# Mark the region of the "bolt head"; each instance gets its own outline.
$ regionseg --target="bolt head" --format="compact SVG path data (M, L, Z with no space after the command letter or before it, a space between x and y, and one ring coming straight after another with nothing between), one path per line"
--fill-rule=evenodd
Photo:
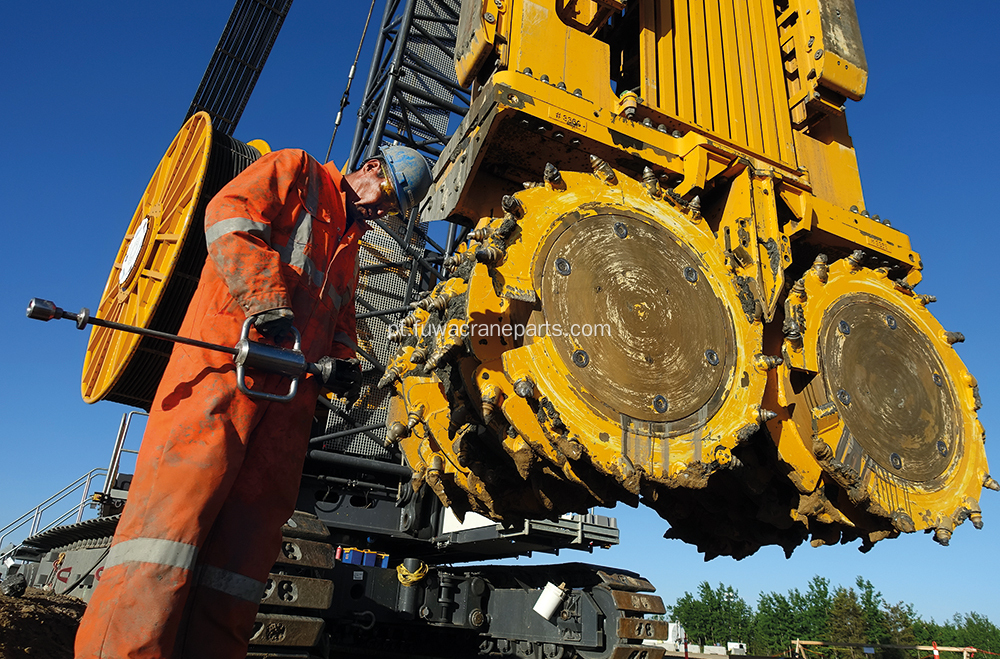
M573 363L577 366L581 368L586 367L589 363L589 356L586 351L582 350L577 350L573 352L572 359Z

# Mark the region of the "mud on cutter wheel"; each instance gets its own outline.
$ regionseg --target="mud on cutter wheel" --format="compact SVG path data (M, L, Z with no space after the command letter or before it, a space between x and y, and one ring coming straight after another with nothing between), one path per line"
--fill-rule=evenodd
M979 489L994 484L987 474L975 383L951 347L955 341L925 309L926 298L887 278L887 271L860 266L866 255L859 251L828 266L826 255L788 290L784 312L767 324L720 238L720 214L660 189L655 177L639 182L592 156L593 172L545 171L544 182L503 198L504 215L484 218L448 262L451 272L402 323L395 338L401 346L382 383L393 387L388 438L397 442L415 471L415 484L428 483L446 505L510 522L620 501L650 506L672 525L667 535L697 545L707 558L721 554L741 558L770 543L790 551L808 538L816 545L862 539L861 549L899 533L927 529L946 545L953 528L967 518L980 527Z

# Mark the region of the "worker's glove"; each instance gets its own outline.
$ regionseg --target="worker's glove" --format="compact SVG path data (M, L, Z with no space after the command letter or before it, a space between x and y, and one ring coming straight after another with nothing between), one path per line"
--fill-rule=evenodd
M253 323L258 332L265 338L279 342L290 337L293 325L294 315L291 309L287 308L279 308L263 312L253 316Z
M362 377L359 359L340 359L323 356L316 364L320 372L320 377L324 386L338 396L347 398L353 402L359 394Z

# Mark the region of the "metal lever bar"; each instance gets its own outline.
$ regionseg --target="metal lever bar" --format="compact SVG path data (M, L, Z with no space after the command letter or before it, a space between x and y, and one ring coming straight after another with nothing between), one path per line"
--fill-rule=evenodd
M27 317L38 320L66 319L75 321L78 329L82 330L89 324L115 330L138 334L167 341L225 353L232 356L237 366L237 386L241 392L251 397L274 402L287 402L293 399L297 393L299 378L306 373L324 376L317 364L306 362L301 348L301 338L296 328L291 328L295 341L291 350L248 340L252 319L247 319L242 326L240 340L234 348L140 327L127 325L90 316L89 309L84 308L78 313L67 312L48 300L33 298L27 306ZM246 367L282 375L293 378L288 393L283 395L251 390L245 383Z
M47 321L54 319L66 319L75 321L78 329L82 330L89 324L116 330L148 336L176 343L184 344L225 353L236 356L238 352L237 348L232 348L136 326L127 325L90 316L89 309L85 307L77 314L63 310L50 301L34 297L29 303L27 309L27 317L33 319Z

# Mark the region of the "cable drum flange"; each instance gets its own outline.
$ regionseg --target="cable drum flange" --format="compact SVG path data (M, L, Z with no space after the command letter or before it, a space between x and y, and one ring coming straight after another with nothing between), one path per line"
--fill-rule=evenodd
M120 248L95 316L169 333L177 333L197 285L207 254L203 231L204 213L209 201L226 184L261 155L261 151L213 129L208 114L200 111L187 121L176 136L154 172L134 214ZM94 327L88 343L81 384L83 399L89 403L105 399L148 410L171 352L172 345L161 340Z

